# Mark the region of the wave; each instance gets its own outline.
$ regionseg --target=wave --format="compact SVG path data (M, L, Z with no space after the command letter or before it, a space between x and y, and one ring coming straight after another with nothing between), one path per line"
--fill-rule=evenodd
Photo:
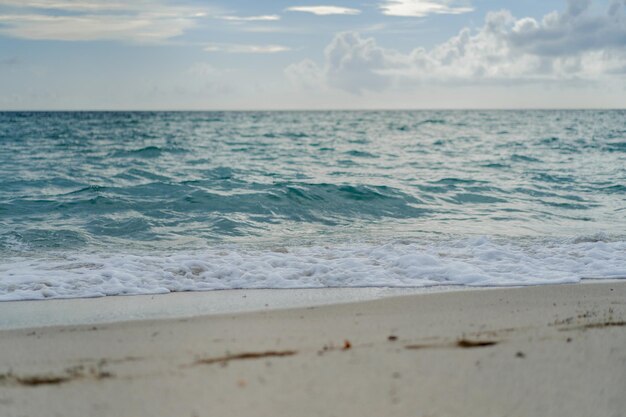
M603 112L376 111L372 112L288 112L0 113L0 279L5 297L24 297L74 296L248 286L437 285L441 282L463 285L496 285L575 281L595 273L606 278L624 270L623 240L597 238L595 230L625 231L624 112ZM466 239L434 241L431 236L470 236L476 233L507 237L508 241L488 237L484 244ZM370 243L425 236L431 240L377 245ZM286 254L261 249L277 242L288 247ZM591 234L577 242L540 239ZM232 277L217 278L217 268L235 268ZM236 243L246 247L223 250L216 246ZM205 270L186 266L207 263ZM488 249L498 256L487 262ZM273 265L287 262L290 268Z
M279 182L272 184L248 183L245 188L235 189L229 185L238 180L232 178L234 170L223 168L209 173L214 178L176 183L153 182L129 187L111 187L89 186L49 199L17 198L0 204L0 210L15 215L41 215L72 216L77 222L80 218L87 226L96 216L125 216L133 215L151 218L157 223L174 215L182 222L198 220L198 215L251 216L264 216L272 218L328 224L344 219L417 218L424 216L429 211L418 206L423 202L392 187L384 186L317 184L289 182ZM107 220L100 217L99 222Z
M109 156L113 158L157 158L166 153L183 153L187 151L179 148L166 148L155 146L146 146L141 148L136 149L124 150L119 150L112 152Z
M0 266L0 300L88 297L133 294L149 294L185 291L256 288L387 287L424 287L446 285L489 287L573 283L585 279L626 279L626 241L601 234L566 240L513 240L479 237L437 241L393 242L385 244L357 244L287 247L254 250L231 246L218 247L201 251L170 253L80 253L41 257L12 257Z

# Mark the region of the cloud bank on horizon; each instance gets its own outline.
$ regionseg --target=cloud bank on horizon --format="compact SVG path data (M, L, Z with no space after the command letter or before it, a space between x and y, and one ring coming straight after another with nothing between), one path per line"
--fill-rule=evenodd
M591 0L570 0L565 12L551 12L539 20L529 17L517 19L507 9L488 13L483 26L476 30L464 27L458 34L430 49L419 47L405 53L379 46L374 38L361 36L358 32L338 33L324 51L324 61L321 65L311 60L304 60L287 68L286 72L292 80L310 86L334 87L357 94L367 90L375 91L413 82L427 82L461 84L483 82L499 83L513 81L522 83L548 81L596 81L605 78L622 77L626 76L626 1L613 1L604 16L590 13ZM420 14L427 7L414 11Z
M527 5L505 0L497 10L487 9L475 0L384 0L369 4L343 0L330 3L233 1L228 3L187 1L19 0L0 0L0 108L268 108L419 107L456 107L460 106L505 107L514 95L521 100L511 103L527 107L557 107L572 106L626 107L626 0L563 0L546 7L545 2L529 1ZM117 61L131 67L126 73L109 70ZM482 101L470 100L478 91L486 97Z

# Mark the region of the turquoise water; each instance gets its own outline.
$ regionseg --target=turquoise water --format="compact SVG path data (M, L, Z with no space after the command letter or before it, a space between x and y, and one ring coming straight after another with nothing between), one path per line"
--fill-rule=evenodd
M543 283L550 261L537 256L557 256L554 281L626 276L623 250L626 234L626 111L383 111L379 112L110 112L0 113L0 297L11 299L155 292L202 289L256 287L473 284L484 285ZM606 271L578 263L602 249ZM382 250L387 254L377 261L384 266L373 282L364 276L374 267L372 253ZM482 259L475 251L488 248L508 255L507 261ZM454 274L471 266L473 279ZM404 256L417 257L407 266L398 260ZM229 275L216 270L241 265ZM349 265L337 265L336 259L355 261ZM435 261L440 269L425 268Z

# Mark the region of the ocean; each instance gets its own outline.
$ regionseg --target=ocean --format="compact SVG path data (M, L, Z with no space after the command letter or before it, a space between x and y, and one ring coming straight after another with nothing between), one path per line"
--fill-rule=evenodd
M585 279L626 279L626 111L338 111L316 112L0 112L0 301L244 288L404 287L461 286L515 286L578 282Z

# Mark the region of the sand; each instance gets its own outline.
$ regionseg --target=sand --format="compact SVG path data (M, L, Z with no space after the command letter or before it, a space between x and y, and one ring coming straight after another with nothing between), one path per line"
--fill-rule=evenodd
M189 416L433 416L594 416L626 416L626 282L603 283L409 295L349 303L296 308L125 322L0 330L0 416Z

